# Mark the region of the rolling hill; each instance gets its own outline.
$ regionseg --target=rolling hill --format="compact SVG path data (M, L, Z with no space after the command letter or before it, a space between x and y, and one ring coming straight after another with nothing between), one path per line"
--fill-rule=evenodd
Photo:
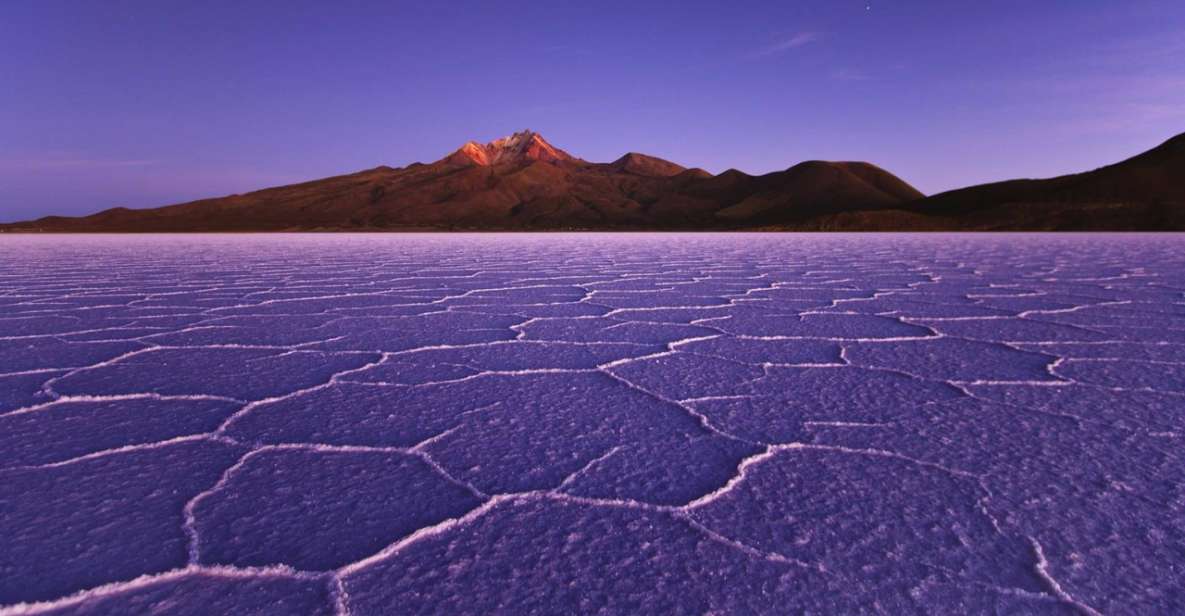
M907 225L919 229L1000 230L1105 230L1128 231L1185 230L1185 134L1181 134L1151 150L1118 163L1087 172L1044 179L1021 179L975 186L942 193L907 204L903 208L875 212L841 213L829 221L835 228L860 228L893 229Z

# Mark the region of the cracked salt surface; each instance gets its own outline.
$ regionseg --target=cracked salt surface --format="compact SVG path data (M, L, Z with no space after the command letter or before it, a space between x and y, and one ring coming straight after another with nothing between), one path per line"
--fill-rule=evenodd
M1024 613L1136 614L1185 612L1185 386L1185 237L1167 235L584 235L358 235L10 237L0 247L0 614L210 613L363 614L412 613Z

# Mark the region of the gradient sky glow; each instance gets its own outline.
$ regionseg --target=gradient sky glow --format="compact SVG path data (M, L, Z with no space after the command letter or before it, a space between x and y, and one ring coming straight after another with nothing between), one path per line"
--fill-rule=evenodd
M638 3L634 2L204 2L11 0L0 5L0 221L92 212L114 206L147 207L307 180L387 164L395 167L442 157L468 139L486 141L525 128L535 129L559 147L588 160L609 161L632 149L718 173L732 166L753 174L779 170L805 159L869 160L929 193L998 179L1047 176L1097 167L1145 150L1185 130L1185 0L904 0Z

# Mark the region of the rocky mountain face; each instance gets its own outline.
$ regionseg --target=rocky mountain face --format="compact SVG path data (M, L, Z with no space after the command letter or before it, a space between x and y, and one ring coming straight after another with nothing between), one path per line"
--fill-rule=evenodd
M576 162L578 159L551 145L539 134L526 130L504 137L483 145L470 140L444 160L453 164L473 164L486 167L501 164L527 163L536 161L551 162Z

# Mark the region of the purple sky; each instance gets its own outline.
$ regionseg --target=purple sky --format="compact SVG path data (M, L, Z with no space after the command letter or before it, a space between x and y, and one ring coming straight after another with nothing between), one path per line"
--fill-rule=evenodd
M554 144L590 161L608 161L631 149L719 172L732 166L753 174L778 170L809 158L869 160L929 193L991 180L1083 170L1119 160L1185 131L1185 3L1181 0L870 0L672 3L602 2L74 2L15 0L0 5L0 221L91 212L118 205L147 207L345 173L384 164L395 166L440 158L468 139L489 140L527 127L540 132Z

